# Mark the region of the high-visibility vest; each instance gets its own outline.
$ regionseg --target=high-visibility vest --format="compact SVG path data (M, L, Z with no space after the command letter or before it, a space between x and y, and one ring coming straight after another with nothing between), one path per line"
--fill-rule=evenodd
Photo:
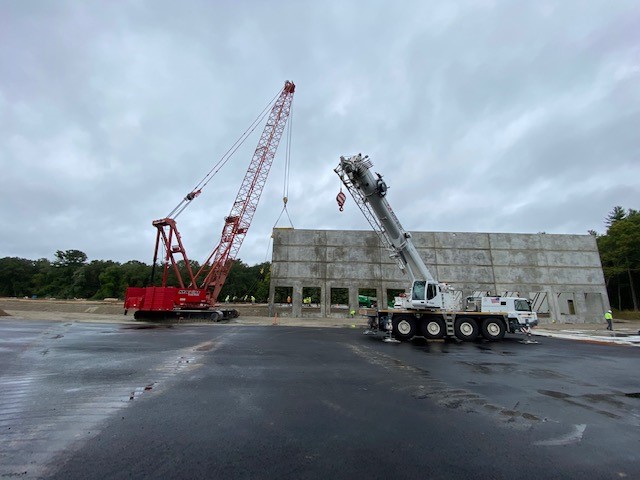
M608 312L606 312L604 316L605 320L612 320L613 318L612 314Z

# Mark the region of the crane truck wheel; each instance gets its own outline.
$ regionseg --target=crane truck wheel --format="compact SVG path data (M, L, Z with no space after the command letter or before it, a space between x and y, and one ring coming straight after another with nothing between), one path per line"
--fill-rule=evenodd
M467 317L461 317L456 319L454 325L455 336L460 340L469 342L473 341L477 338L478 334L478 326L476 322L473 318Z
M392 318L392 329L394 337L401 341L408 341L416 335L416 322L414 317L410 315L401 315L395 316L395 314Z
M428 339L440 339L444 338L446 332L445 321L441 318L437 317L433 318L424 319L421 325L421 332L424 337Z
M489 341L497 341L502 339L505 335L506 331L506 327L503 320L499 318L490 317L483 321L481 327L481 333L484 338Z

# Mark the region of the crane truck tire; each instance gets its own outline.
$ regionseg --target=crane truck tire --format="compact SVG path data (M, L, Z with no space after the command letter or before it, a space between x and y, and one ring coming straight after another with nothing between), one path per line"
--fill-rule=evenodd
M445 323L443 318L436 317L432 318L423 319L421 326L421 332L423 336L427 339L440 339L444 338L446 331Z
M506 326L503 320L499 318L495 317L490 317L483 321L480 330L482 335L486 340L491 341L496 341L501 340L505 336L506 332Z
M476 323L475 319L468 317L461 317L456 319L454 325L455 336L460 340L469 342L474 341L477 337L479 332L477 323Z
M392 318L392 328L393 334L395 338L401 341L409 341L416 335L417 331L415 318L411 315L394 315Z

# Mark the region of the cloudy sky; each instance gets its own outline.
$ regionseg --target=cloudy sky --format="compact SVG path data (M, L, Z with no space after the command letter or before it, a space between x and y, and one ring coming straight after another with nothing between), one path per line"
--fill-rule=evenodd
M297 229L370 229L350 196L342 214L334 201L341 184L333 171L341 155L367 153L390 186L388 199L406 230L429 231L586 233L590 228L603 232L603 219L615 205L640 209L640 4L637 0L435 1L175 1L171 0L89 1L0 0L0 218L2 225L0 256L53 259L56 250L79 249L93 259L152 261L155 232L150 221L166 216L223 155L288 79L297 85L293 106L288 213ZM177 221L190 257L201 262L219 241L223 218L228 214L260 134L261 126ZM282 210L285 171L284 138L239 258L252 265L270 259L270 232ZM290 225L284 214L277 226Z

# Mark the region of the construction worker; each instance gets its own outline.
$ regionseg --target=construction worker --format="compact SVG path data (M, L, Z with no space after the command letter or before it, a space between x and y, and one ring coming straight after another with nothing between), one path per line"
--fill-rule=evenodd
M611 309L610 311L609 309L604 315L604 318L608 324L607 329L608 330L612 331L613 330L612 323L613 318Z

